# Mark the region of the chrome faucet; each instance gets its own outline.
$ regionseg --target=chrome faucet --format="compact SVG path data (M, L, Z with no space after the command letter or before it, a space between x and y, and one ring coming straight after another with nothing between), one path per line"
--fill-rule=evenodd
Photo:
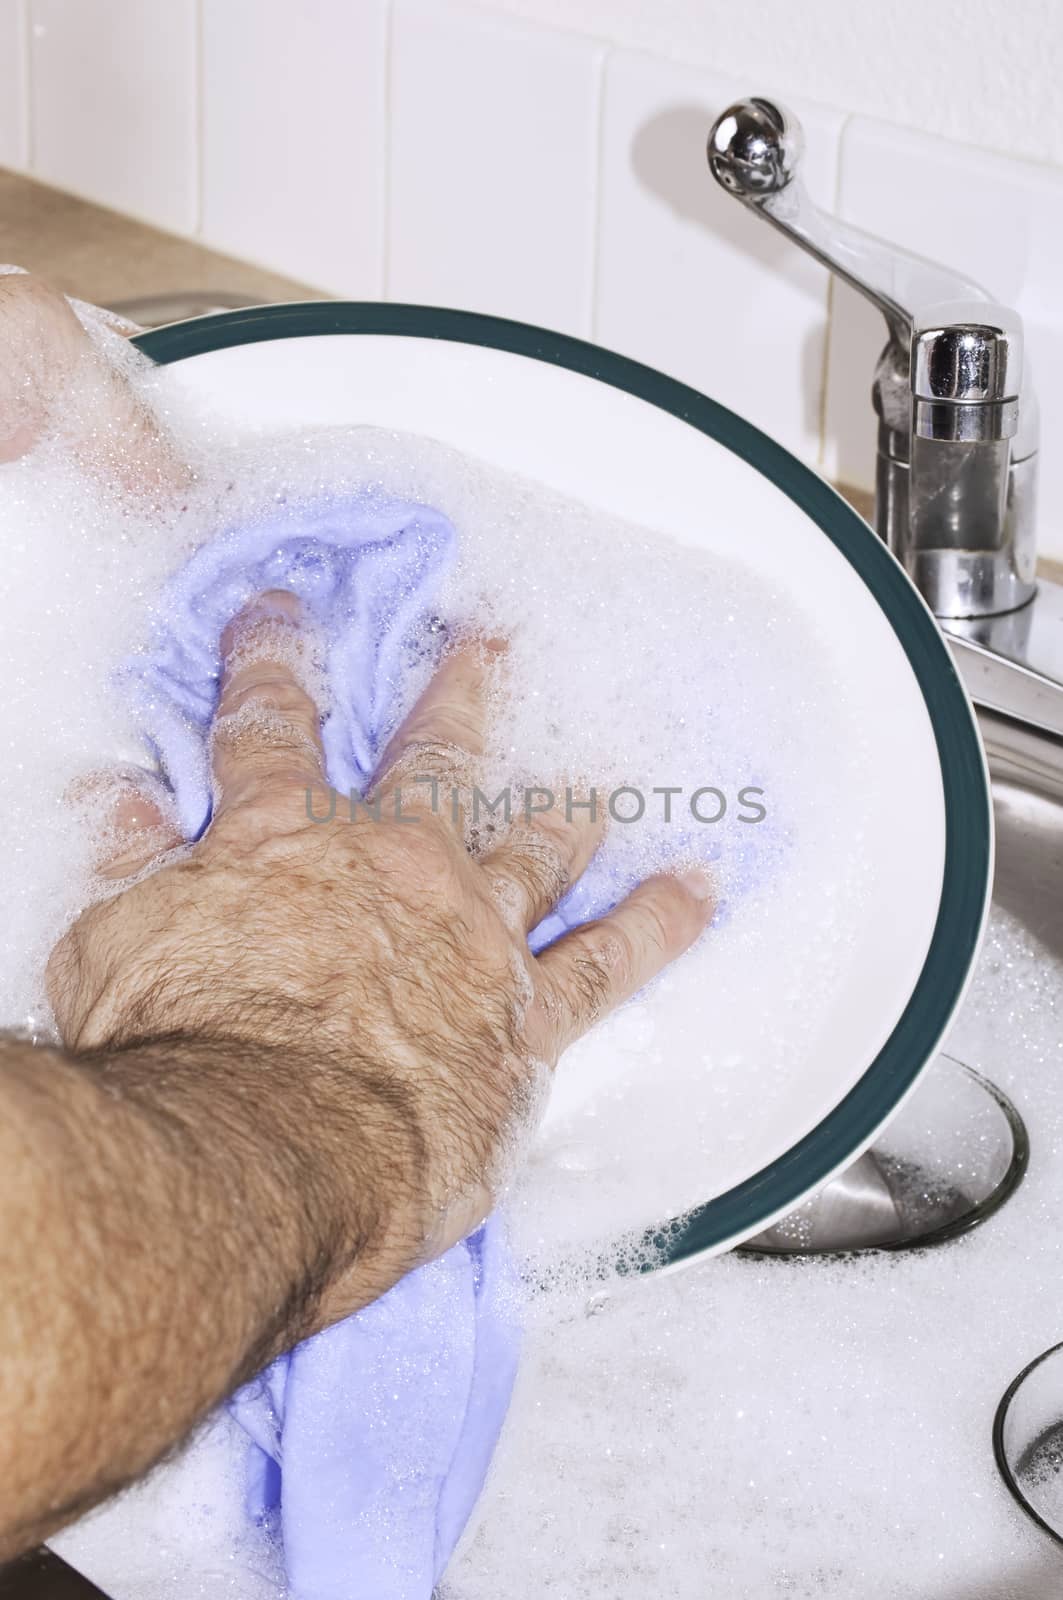
M887 340L873 375L872 402L879 420L875 519L878 532L909 573L946 633L955 662L977 706L992 766L997 773L1063 795L1063 586L1036 578L1037 405L1024 356L1021 318L977 286L944 267L885 243L814 206L797 176L803 141L799 123L777 103L755 97L729 107L713 125L708 140L708 164L717 182L873 303L886 319Z

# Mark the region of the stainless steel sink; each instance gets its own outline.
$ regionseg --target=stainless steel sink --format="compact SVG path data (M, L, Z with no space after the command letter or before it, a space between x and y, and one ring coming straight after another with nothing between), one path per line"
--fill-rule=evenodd
M997 850L993 902L1014 917L1058 960L1063 960L1063 805L1044 795L998 779L992 784L997 834Z

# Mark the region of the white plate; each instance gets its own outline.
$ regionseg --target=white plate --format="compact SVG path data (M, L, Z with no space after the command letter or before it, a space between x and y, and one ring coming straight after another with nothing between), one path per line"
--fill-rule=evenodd
M670 1260L727 1248L762 1229L860 1154L907 1095L934 1053L961 996L977 949L988 898L992 851L988 783L973 716L936 625L901 569L867 526L822 480L754 428L710 400L646 367L561 335L475 314L395 305L318 303L264 308L199 319L146 333L135 342L158 363L174 364L166 380L255 428L365 423L428 435L611 513L742 562L799 597L874 735L870 757L867 906L846 980L831 994L803 1069L742 1146L740 1168L727 1174L724 1188L668 1232Z

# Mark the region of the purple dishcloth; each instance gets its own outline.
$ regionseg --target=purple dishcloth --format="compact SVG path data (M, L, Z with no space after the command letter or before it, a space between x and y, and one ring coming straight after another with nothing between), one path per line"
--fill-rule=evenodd
M207 733L217 700L220 665L219 641L225 625L254 595L275 587L295 592L324 633L333 706L322 731L329 780L342 793L364 789L378 757L395 695L410 664L414 631L428 619L430 601L456 547L453 527L445 517L428 507L369 491L361 495L283 505L249 524L229 528L198 549L165 588L156 605L154 633L146 652L128 664L127 679L135 714L172 787L185 837L198 838L210 817L210 792Z
M492 1218L479 1232L404 1279L373 1305L284 1355L230 1400L230 1411L249 1435L249 1514L280 1534L292 1600L428 1600L475 1504L508 1406L519 1351L518 1293L500 1222ZM364 789L388 731L394 696L419 648L431 600L456 544L451 524L431 508L369 493L281 506L249 525L229 529L196 551L159 597L150 646L126 666L126 687L139 722L174 793L185 836L198 837L211 815L207 737L218 694L220 633L235 612L259 591L282 587L298 594L324 633L332 707L322 732L330 781L341 792Z
M293 1349L232 1397L229 1410L254 1441L249 1508L255 1519L281 1535L291 1595L298 1600L427 1600L441 1577L478 1497L509 1402L520 1342L519 1289L498 1221L494 1220L438 1260L410 1274L363 1311Z

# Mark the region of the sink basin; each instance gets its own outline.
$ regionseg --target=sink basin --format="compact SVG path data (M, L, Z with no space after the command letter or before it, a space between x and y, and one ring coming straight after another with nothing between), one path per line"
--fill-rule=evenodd
M1063 962L1063 913L1058 886L1063 876L1063 807L1050 798L1009 780L995 784L993 798L998 830L995 903ZM107 1559L107 1518L114 1518L112 1538L122 1539L125 1510L121 1506L64 1534L56 1541L59 1551L91 1573L116 1600L137 1600L137 1588L131 1583L115 1588L108 1579L114 1565ZM67 1595L88 1597L101 1593L95 1588L60 1569L50 1560L46 1566L32 1560L2 1580L15 1587L0 1588L0 1598ZM870 1119L861 1135L836 1152L834 1162L826 1156L818 1179L852 1158L858 1146L865 1147L897 1099L883 1106L877 1123ZM760 1217L744 1217L729 1235L719 1234L712 1243L719 1250L749 1235L784 1208L766 1205ZM497 396L505 397L506 383L503 365L477 359L469 368L485 375L498 389L490 410L505 410ZM610 428L626 427L627 410L636 402L630 396L611 398ZM625 451L605 448L608 441L597 440L594 446L601 451L603 478L615 475L617 458L624 459ZM1016 1600L1042 1600L1052 1591L1014 1588ZM452 392L441 390L448 405L464 402L458 369ZM808 1190L808 1183L797 1182L789 1200L790 1206ZM655 437L659 449L668 446L668 431L662 423ZM411 383L401 392L404 406L407 393L424 394L424 386ZM182 1473L181 1458L155 1481L161 1485L167 1473ZM992 1073L992 1066L961 1050L960 1054ZM947 1245L938 1255L968 1248L964 1242ZM367 339L362 363L373 356L372 341ZM540 433L528 428L521 437L536 442ZM942 1027L948 1019L951 1003L942 1007ZM931 1054L936 1042L926 1038L921 1044ZM967 916L967 937L978 917ZM543 376L544 393L553 380L553 374ZM1036 1161L1036 1125L1030 1129ZM1007 1366L1013 1372L1022 1362L1008 1359ZM971 892L977 902L979 886L972 879ZM964 1016L962 1010L955 1025L962 1031ZM555 402L562 392L560 386L550 396ZM983 1232L989 1234L998 1222L992 1221ZM691 1272L712 1269L709 1262L706 1267L690 1268ZM59 1587L59 1581L75 1585L67 1590ZM949 975L948 985L955 983L955 973ZM923 1055L913 1071L927 1058ZM129 1514L136 1520L135 1507ZM346 396L346 388L336 390ZM573 436L582 437L577 429ZM936 1577L946 1576L939 1570Z
M993 894L993 902L1018 920L1056 959L1063 961L1063 805L1042 794L997 779L992 783L997 847Z

